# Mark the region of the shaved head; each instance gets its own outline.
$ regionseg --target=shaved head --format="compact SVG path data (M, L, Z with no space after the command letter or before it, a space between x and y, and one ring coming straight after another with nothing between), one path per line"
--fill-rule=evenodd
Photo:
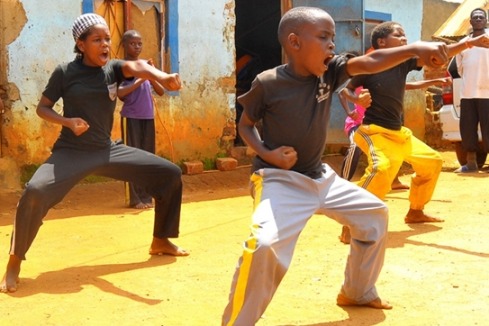
M122 37L122 43L126 43L129 39L137 37L141 38L141 36L139 32L135 30L129 30L125 32Z
M278 38L281 45L284 46L287 38L289 34L293 33L298 35L301 31L305 25L313 24L317 21L319 17L330 16L327 12L319 8L313 7L295 7L286 12L281 19L279 24L278 31Z

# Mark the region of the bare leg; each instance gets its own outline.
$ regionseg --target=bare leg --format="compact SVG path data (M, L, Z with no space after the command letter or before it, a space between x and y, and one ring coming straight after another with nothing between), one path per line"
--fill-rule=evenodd
M160 239L160 238L153 237L153 239L149 252L150 255L166 255L164 254L175 256L187 256L190 254L186 250L179 247L170 242L168 238L164 238Z
M10 255L9 258L4 276L0 284L0 292L4 293L11 292L15 292L17 289L17 285L19 282L19 277L21 264L22 260L15 255Z
M392 309L393 307L388 302L384 301L378 297L375 299L369 302L362 304L360 304L352 300L341 294L339 294L337 298L337 305L340 306L360 306L372 308L377 309Z
M425 214L422 210L409 209L409 210L405 218L405 223L413 223L440 222L444 222L444 220L439 218L433 217L430 216Z

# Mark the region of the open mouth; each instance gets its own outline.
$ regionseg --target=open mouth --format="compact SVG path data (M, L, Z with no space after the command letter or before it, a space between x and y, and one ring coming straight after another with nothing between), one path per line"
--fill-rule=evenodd
M333 53L329 55L324 61L325 68L327 69L329 62L333 59L334 55L334 53Z

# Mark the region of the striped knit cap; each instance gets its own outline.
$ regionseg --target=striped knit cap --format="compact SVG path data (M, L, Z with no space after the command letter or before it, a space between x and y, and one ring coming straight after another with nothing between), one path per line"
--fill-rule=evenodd
M92 13L88 13L82 15L77 18L73 24L72 31L73 36L75 41L77 41L80 36L85 32L87 31L87 29L94 25L99 24L107 26L107 24L104 18L99 15Z

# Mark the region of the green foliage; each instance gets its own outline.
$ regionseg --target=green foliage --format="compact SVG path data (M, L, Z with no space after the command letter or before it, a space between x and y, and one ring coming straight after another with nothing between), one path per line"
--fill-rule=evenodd
M217 158L222 158L227 157L226 153L222 152L221 152L217 154L216 157Z
M204 170L215 170L216 168L216 159L212 158L205 158L202 160L203 164Z
M25 182L29 181L32 176L39 167L41 165L37 164L32 164L28 165L25 165L21 167L20 172L20 179L21 185L22 187L27 183Z

